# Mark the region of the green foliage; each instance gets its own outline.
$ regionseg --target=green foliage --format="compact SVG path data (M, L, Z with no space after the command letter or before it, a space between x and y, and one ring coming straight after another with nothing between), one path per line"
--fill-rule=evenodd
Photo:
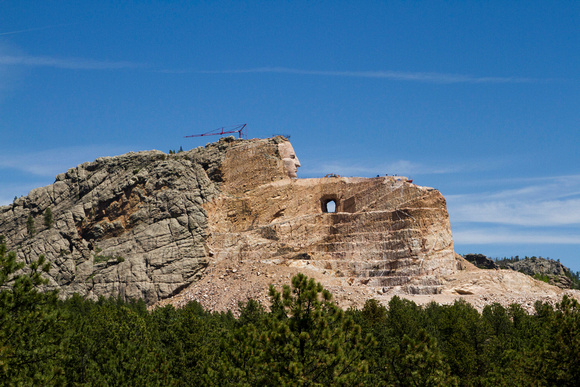
M125 261L124 257L120 256L113 256L95 255L94 259L94 263L96 264L104 262L109 262L115 264L120 263Z
M362 340L360 327L331 301L332 296L321 285L301 274L292 277L292 287L285 285L281 294L274 287L270 287L271 312L265 316L255 304L249 302L243 311L246 323L233 331L222 345L223 360L215 375L219 376L229 384L240 385L344 385L361 384L368 370L367 362L363 357L366 347L374 344L372 336Z
M49 230L52 226L53 222L53 216L50 207L45 210L43 217L45 228L46 226Z
M198 303L192 302L179 311L170 306L156 309L152 314L152 321L159 335L160 344L169 364L172 377L185 385L185 381L190 381L191 385L201 385L204 355L210 356L216 345L208 345L208 330L202 317L206 314Z
M0 237L0 295L0 380L11 385L33 385L56 384L62 379L63 370L59 363L62 358L62 338L65 327L61 312L56 308L57 300L57 291L41 292L37 289L48 282L41 275L50 269L43 256L26 266L21 262L17 262L15 252L7 252L3 237Z
M209 313L195 300L178 309L168 306L149 311L143 301L126 301L111 298L92 301L77 295L59 302L56 292L41 292L49 268L43 257L27 266L17 260L17 254L8 251L0 237L0 385L147 385L208 386L217 385L252 386L256 385L321 386L331 385L416 386L490 385L547 386L552 385L575 386L580 378L580 306L578 301L565 297L555 307L537 301L534 314L528 314L519 306L488 305L480 313L467 303L459 301L451 305L430 304L423 308L410 301L394 296L386 306L369 299L363 309L343 311L333 303L331 294L312 279L300 274L280 291L270 288L270 310L254 300L239 304L240 317L236 319L231 312Z
M237 325L242 326L251 324L260 328L264 323L267 317L267 313L265 308L258 302L250 298L245 305L241 302L238 304L240 312L240 317L238 318Z
M538 377L545 378L548 385L569 386L577 386L580 379L580 304L574 299L564 296L561 302L557 305L557 309L545 317L547 321L547 329L549 340L545 341L543 346L536 352L538 356L534 356L535 362L535 368Z
M36 233L35 222L33 217L31 216L33 215L29 215L26 223L28 235L32 238Z
M404 334L402 342L393 349L390 354L390 360L388 366L393 384L403 386L452 386L458 384L458 378L451 375L450 368L443 360L443 356L438 347L435 339L428 334L425 330L422 329L418 332L416 340Z
M550 282L550 278L548 275L540 273L535 273L537 274L534 274L533 278L544 282L548 283Z
M169 384L171 380L167 362L154 325L149 322L149 315L143 303L127 304L114 299L101 299L95 303L88 301L79 306L78 296L72 303L71 308L82 308L84 313L75 313L72 317L67 360L65 364L66 379L70 384L91 385L134 385L163 386Z

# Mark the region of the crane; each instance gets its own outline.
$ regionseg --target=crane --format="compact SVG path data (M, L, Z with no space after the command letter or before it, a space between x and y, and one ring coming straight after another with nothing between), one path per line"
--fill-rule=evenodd
M217 135L221 135L233 133L238 133L238 138L242 138L245 137L243 131L247 124L242 124L234 126L218 128L216 130L201 134L197 134L186 136L184 138L199 137Z

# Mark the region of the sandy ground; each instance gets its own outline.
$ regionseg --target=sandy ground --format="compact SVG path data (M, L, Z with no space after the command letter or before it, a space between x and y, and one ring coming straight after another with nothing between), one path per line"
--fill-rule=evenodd
M178 308L195 299L208 311L225 311L229 310L238 315L238 303L253 299L269 306L268 288L272 285L280 290L284 284L290 284L291 277L299 272L314 278L333 294L335 302L344 309L351 307L360 309L368 299L373 298L386 305L394 295L408 299L420 305L425 305L431 302L442 304L451 304L460 299L467 301L480 311L487 305L497 302L505 306L515 303L519 304L529 312L533 312L535 301L548 302L555 305L565 294L580 300L580 290L563 290L534 279L524 274L508 270L481 270L469 265L452 275L440 278L442 285L439 294L407 294L400 288L380 289L360 284L355 279L347 277L338 277L305 261L285 263L237 261L233 262L222 261L208 267L202 279L194 283L174 297L159 302L156 306L171 304Z

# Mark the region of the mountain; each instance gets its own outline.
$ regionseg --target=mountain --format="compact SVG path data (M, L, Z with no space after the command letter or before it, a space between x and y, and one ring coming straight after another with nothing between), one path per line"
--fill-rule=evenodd
M343 177L331 174L324 178L297 179L298 158L287 138L278 136L270 139L241 140L229 137L193 150L168 155L159 151L138 152L87 162L58 175L54 184L36 189L8 206L0 207L0 235L4 235L9 249L17 251L19 258L31 261L44 254L51 264L48 288L58 288L63 298L75 292L92 299L100 297L142 298L150 305L169 302L178 305L195 298L210 310L236 309L238 301L265 298L269 284L280 285L299 271L314 277L335 294L337 300L345 306L359 306L370 297L386 299L395 294L422 297L427 302L435 297L482 297L486 294L526 294L532 297L559 294L557 289L538 281L529 282L518 273L495 276L489 273L482 275L454 252L445 198L436 189L418 186L404 177L386 176L371 178Z

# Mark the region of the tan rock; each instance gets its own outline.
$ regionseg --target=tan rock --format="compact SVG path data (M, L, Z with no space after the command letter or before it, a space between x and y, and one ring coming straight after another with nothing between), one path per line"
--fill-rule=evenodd
M513 294L511 299L562 295L561 290L520 275L498 271L483 273L455 254L445 200L437 190L412 184L404 177L357 178L335 176L313 179L295 179L300 163L291 145L285 138L279 136L271 139L236 140L232 137L186 152L170 155L157 151L134 153L87 162L57 176L55 184L33 190L28 196L0 209L0 235L5 235L9 249L17 250L21 259L33 260L43 253L53 265L49 273L49 288L59 288L64 297L76 292L90 298L105 296L132 298L142 297L150 305L162 300L180 305L194 298L212 310L236 309L238 302L249 299L266 300L268 285L283 286L298 271L314 277L332 292L341 306L362 307L366 299L374 297L386 302L394 294L428 300L470 297L479 302L494 302L487 295ZM41 216L47 208L51 208L54 220L52 228L46 229ZM28 235L26 225L27 216L33 216L38 231L32 238ZM335 203L335 212L328 211L330 201Z

